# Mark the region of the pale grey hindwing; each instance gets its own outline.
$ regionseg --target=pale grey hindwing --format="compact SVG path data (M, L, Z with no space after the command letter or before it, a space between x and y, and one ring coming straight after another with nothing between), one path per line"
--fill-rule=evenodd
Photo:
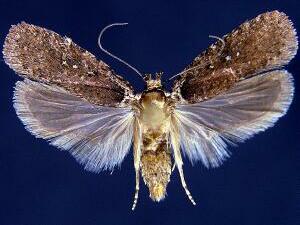
M235 86L226 92L210 100L194 104L176 105L175 116L179 130L181 147L183 152L192 162L201 160L205 166L219 166L230 155L226 149L226 142L233 144L237 142L241 142L251 137L255 134L273 126L276 121L287 112L293 98L294 88L292 75L284 70L278 70L259 75L242 81L235 84Z
M78 161L84 165L86 170L97 172L107 169L112 170L115 166L120 165L126 155L130 149L132 143L134 118L133 113L130 108L121 108L98 106L92 104L80 98L70 94L62 88L27 80L17 82L14 94L14 106L19 117L29 131L37 137L49 140L51 144L61 149L69 151Z

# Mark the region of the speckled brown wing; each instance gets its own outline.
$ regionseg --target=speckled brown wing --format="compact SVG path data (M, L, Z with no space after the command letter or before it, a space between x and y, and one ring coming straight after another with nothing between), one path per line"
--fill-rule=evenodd
M73 43L71 39L66 37L62 37L56 33L47 29L32 25L22 22L22 23L12 26L5 40L3 52L5 62L17 73L21 76L28 79L61 87L73 94L88 101L93 104L105 106L119 106L126 105L127 97L133 94L133 90L129 83L124 80L110 69L108 65L101 61L98 61L92 54Z
M223 37L225 46L222 51L222 41L219 40L198 56L194 60L185 70L195 67L196 68L185 72L183 71L182 75L176 80L173 89L173 95L180 103L197 103L214 97L224 92L234 86L234 84L245 78L286 65L295 55L298 47L296 33L293 27L292 23L283 12L273 11L262 14L251 20L244 23L236 29Z

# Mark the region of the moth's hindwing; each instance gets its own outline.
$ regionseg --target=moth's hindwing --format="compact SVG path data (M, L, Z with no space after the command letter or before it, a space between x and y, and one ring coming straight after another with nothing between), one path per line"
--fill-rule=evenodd
M14 106L18 116L24 124L27 130L39 138L43 138L50 141L51 144L63 150L69 151L78 161L84 165L86 170L97 172L106 169L112 170L116 166L120 165L126 155L129 151L132 143L134 120L134 116L131 108L119 107L96 106L72 94L60 87L53 85L47 85L32 81L27 80L17 82L14 95Z
M251 137L255 134L273 126L278 119L285 114L291 103L293 98L294 87L292 75L284 70L279 70L266 73L238 82L233 87L223 94L206 101L193 104L177 105L174 113L180 136L180 143L183 153L193 162L201 160L205 166L218 166L230 155L226 149L226 142L232 144L243 141Z

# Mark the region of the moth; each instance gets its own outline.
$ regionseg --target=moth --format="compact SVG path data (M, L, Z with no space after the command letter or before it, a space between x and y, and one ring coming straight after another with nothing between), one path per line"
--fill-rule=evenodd
M143 75L135 68L109 52L101 46L101 37L106 29L122 24L112 24L104 28L99 37L99 45L103 51L129 66L142 77L146 84L145 90L141 93L136 93L131 85L102 61L96 59L94 55L75 44L70 38L61 36L53 31L23 22L11 27L5 41L3 49L4 59L8 66L24 79L16 83L14 94L14 107L18 116L28 131L37 137L45 139L60 149L68 151L89 171L98 172L105 170L112 170L121 164L133 145L134 166L136 177L136 184L132 210L137 204L141 175L149 191L151 199L158 202L165 198L167 188L173 168L177 168L183 188L192 203L196 204L186 184L183 169L183 155L193 163L200 161L207 167L219 167L230 155L226 145L241 142L270 127L282 116L286 113L293 99L294 88L292 75L282 68L295 56L298 46L296 33L292 23L284 13L276 11L264 13L251 20L244 23L230 33L220 38L205 51L199 55L180 73L176 75L173 87L170 93L165 90L161 81L161 73Z

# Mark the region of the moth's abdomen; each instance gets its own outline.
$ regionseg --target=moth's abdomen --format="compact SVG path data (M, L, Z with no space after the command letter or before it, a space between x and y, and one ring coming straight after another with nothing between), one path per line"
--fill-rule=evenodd
M149 150L147 151L143 151L141 159L141 170L144 181L147 186L148 186L151 199L155 201L159 201L165 198L166 191L166 187L170 180L171 170L171 156L170 152L167 148L167 143L162 144L156 151Z

